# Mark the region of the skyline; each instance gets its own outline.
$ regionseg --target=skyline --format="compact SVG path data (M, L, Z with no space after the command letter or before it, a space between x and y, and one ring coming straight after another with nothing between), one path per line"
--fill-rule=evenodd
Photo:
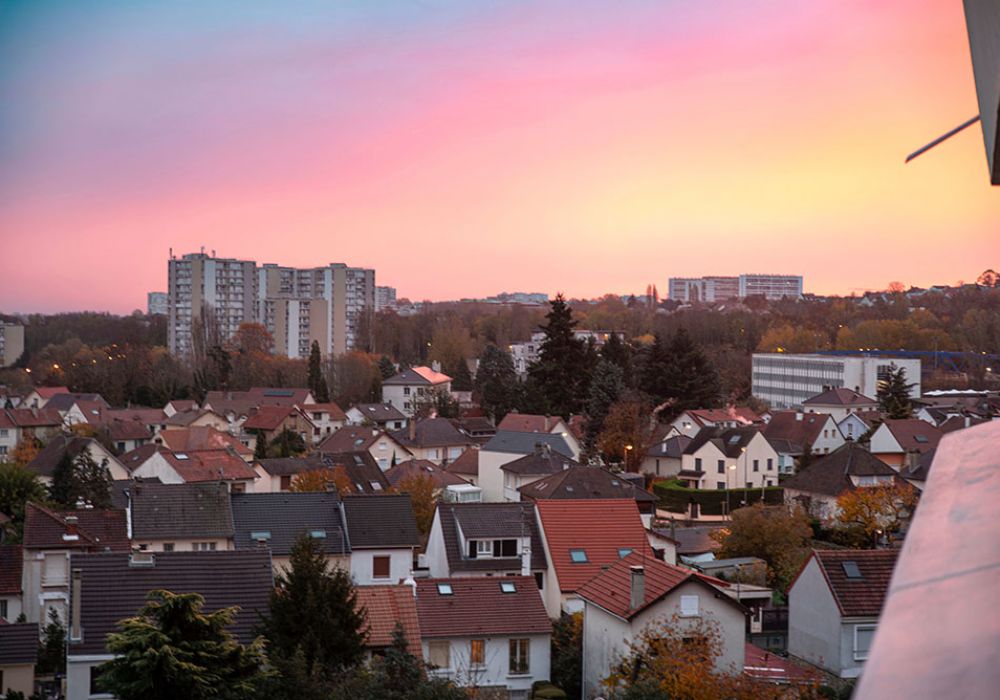
M652 282L665 294L668 278L765 272L803 275L807 292L848 295L899 280L909 285L954 284L1000 264L1000 199L987 183L981 131L969 129L904 167L904 155L976 113L977 106L962 9L928 0L867 5L841 3L631 3L610 9L603 3L384 3L264 5L175 3L141 7L130 3L6 3L0 10L0 94L11 97L0 102L0 234L14 254L0 256L0 313L89 309L125 313L145 306L146 292L166 290L166 254L216 250L221 256L307 268L337 262L376 269L376 282L414 301L486 297L504 290L537 291L580 298L641 292ZM43 268L26 264L36 250L44 253Z

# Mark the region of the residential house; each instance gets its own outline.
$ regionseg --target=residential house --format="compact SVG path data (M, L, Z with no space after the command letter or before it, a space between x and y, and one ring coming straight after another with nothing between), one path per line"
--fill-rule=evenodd
M838 423L850 414L877 411L879 407L878 401L845 387L835 387L804 400L802 404L804 411L831 415Z
M448 464L445 468L449 473L456 474L470 483L470 484L478 486L479 472L479 456L480 450L478 446L472 446L464 451L458 458Z
M580 588L606 567L633 552L653 556L637 506L632 499L587 499L583 500L542 500L535 502L546 559L551 566L543 595L549 616L557 619L563 610L571 613L583 610L583 603L578 594Z
M91 407L95 408L99 411L110 409L110 405L99 393L71 393L67 392L54 395L45 403L45 407L59 412L66 421L67 426L77 423L86 423L90 422L87 418L83 409ZM73 406L77 406L76 411Z
M322 437L316 434L316 427L304 411L296 406L276 406L268 405L253 409L242 425L242 431L249 435L254 436L255 440L263 439L268 443L273 441L286 430L299 436L307 447L316 443Z
M922 454L908 466L900 470L899 475L908 483L922 492L926 484L937 450L937 447Z
M478 478L476 484L483 489L483 500L497 502L504 500L504 472L500 469L505 464L534 453L537 445L546 445L566 458L573 459L573 451L562 435L542 433L498 430L495 436L480 448L478 458Z
M346 517L349 544L351 551L351 575L356 585L397 583L412 576L416 548L422 544L417 528L409 494L387 495L373 496L352 495L343 497L343 506Z
M92 438L77 437L58 435L50 440L26 467L33 472L46 484L50 484L58 464L67 455L74 460L82 453L86 452L96 464L105 466L113 480L129 479L130 474L124 463L98 441Z
M778 454L757 426L746 426L739 428L726 428L710 427L702 428L688 444L682 454L682 468L677 476L694 488L711 489L731 489L758 488L778 485Z
M508 414L501 420L496 429L498 431L551 434L561 436L569 447L572 459L579 460L582 453L582 446L577 436L566 421L558 416L552 416L532 414L522 414L515 411Z
M816 413L805 413L801 411L780 411L773 413L763 432L767 439L783 439L801 447L804 452L807 445L813 454L828 454L842 445L845 441L833 417L828 414Z
M458 430L472 439L475 443L484 444L490 440L495 434L497 430L496 426L490 420L484 416L477 416L473 415L452 419L450 420Z
M191 411L195 411L199 409L199 407L196 401L188 399L174 399L166 403L163 409L164 414L168 417L172 417L176 414Z
M417 614L415 588L414 584L399 584L395 585L378 585L362 586L355 589L358 610L364 610L366 623L363 629L366 633L365 644L366 653L369 659L374 656L382 656L392 647L397 623L401 625L407 641L407 651L417 659L423 659L422 646L422 635Z
M668 564L635 551L612 563L579 588L578 594L584 602L583 633L583 697L590 698L602 694L601 681L610 674L616 663L630 652L629 645L647 629L657 624L666 624L694 630L706 623L717 625L720 637L720 654L715 663L716 671L740 674L744 668L746 619L744 608L730 597L721 592L703 576L692 570Z
M857 411L848 414L838 422L838 427L846 440L858 440L869 432L875 426L882 421L882 414L878 411Z
M425 558L431 578L479 576L498 577L520 575L533 577L539 590L544 591L549 584L549 573L535 508L532 503L438 503L427 542Z
M503 474L503 501L521 501L521 488L546 477L559 473L567 469L580 466L578 462L555 451L547 444L538 444L531 453L520 458L503 464L500 469Z
M630 499L635 501L640 513L649 516L654 514L657 500L653 495L625 479L620 475L599 467L574 465L519 487L520 500L551 500L555 499L576 500L591 498L600 499ZM510 466L505 464L504 470Z
M4 692L6 697L14 697L13 693L20 693L22 697L34 697L35 667L39 649L39 623L0 623L0 692Z
M156 444L145 445L121 457L131 469L131 476L145 479L156 478L165 484L209 482L223 482L233 492L253 491L257 475L253 468L231 448L190 451L173 451Z
M23 561L23 550L21 544L0 544L0 626L15 622L21 614L23 606L22 585ZM4 689L4 685L0 684L0 689Z
M345 525L343 508L340 497L334 492L311 493L259 493L230 495L234 532L233 543L236 550L265 548L269 551L276 576L289 569L291 550L297 539L304 535L317 540L330 562L349 571L350 546Z
M256 638L261 616L267 613L273 578L269 554L264 548L245 551L126 553L75 555L71 561L74 585L72 618L68 628L66 691L66 700L86 700L112 697L100 691L98 666L114 657L106 647L107 634L117 630L118 621L134 616L146 602L150 591L161 589L177 593L199 593L204 599L204 612L209 613L225 608L236 607L235 617L227 629L241 644L249 644Z
M246 391L208 391L202 404L202 408L209 408L223 415L230 413L248 415L252 409L264 406L304 406L317 403L309 389L301 388L276 388L254 387Z
M395 465L385 472L385 477L394 488L409 480L423 478L429 479L433 485L435 493L439 494L449 486L458 485L469 485L468 481L459 476L428 460L416 459L410 459Z
M840 496L855 489L903 482L892 468L858 443L849 441L832 453L822 457L782 483L786 503L800 505L814 517L826 522L832 521L839 512L837 501Z
M254 491L258 493L287 492L291 490L295 477L300 474L317 470L329 470L343 475L335 480L335 485L340 489L350 484L353 492L363 494L373 494L386 491L390 488L390 483L368 451L339 453L313 453L303 457L273 458L262 459L255 462L255 470L258 476Z
M234 522L229 492L225 484L217 482L166 484L138 482L132 484L128 490L128 510L133 546L139 550L152 552L211 551L231 549L234 536Z
M6 461L9 455L13 454L20 439L20 430L8 414L7 410L0 408L0 461Z
M354 426L375 426L387 432L403 429L407 426L408 417L390 403L364 403L351 406L346 413L347 424Z
M419 366L407 369L383 381L382 386L382 402L393 406L411 419L420 407L432 404L439 394L450 394L452 378L431 367Z
M686 435L678 434L672 429L649 448L640 465L640 473L661 477L672 477L677 475L682 468L682 456L684 451L693 437Z
M14 445L24 440L35 439L44 443L61 433L62 427L62 419L58 411L42 408L13 408L3 410L6 414L7 420L13 427Z
M64 386L58 387L37 387L27 394L21 402L21 406L28 409L42 409L51 398L57 395L70 393L68 388Z
M100 510L84 509L72 511L56 511L30 501L26 506L23 539L22 610L28 622L47 624L50 610L55 610L62 621L66 623L69 594L69 556L73 552L128 551L130 546L125 512L120 510Z
M550 649L552 628L533 578L517 576L498 578L418 579L416 600L424 657L435 675L446 676L461 686L496 689L511 700L529 700L533 682L550 678Z
M153 441L158 444L173 452L180 452L230 449L246 461L252 461L253 451L236 438L228 433L211 426L190 426L185 428L170 427L161 431Z
M919 460L919 456L937 447L940 440L944 433L939 428L919 419L886 419L873 433L870 440L870 450L877 457L897 470L909 467Z
M236 434L240 432L239 427L246 416L244 415L237 426L235 417L231 420L225 415L209 409L195 409L176 412L164 419L164 428L189 428L210 427L222 432L230 434Z
M468 436L461 432L448 419L435 417L409 421L407 428L392 432L391 436L417 459L427 460L442 466L457 458L467 449L477 443Z
M667 527L656 527L653 532L674 542L674 549L676 557L686 564L714 560L714 555L721 547L720 542L712 535L722 530L722 526L677 526L672 520Z
M363 451L367 451L376 462L382 471L387 471L391 465L413 457L412 453L389 434L379 429L360 426L345 426L325 438L317 447L317 451L324 453L341 453Z
M323 438L347 424L347 417L342 409L335 403L314 403L301 408L306 414L314 426L312 440L313 444L320 442Z
M761 423L762 419L756 412L747 407L730 407L718 409L691 409L683 412L671 422L671 426L680 434L692 438L703 428L707 427L722 428L738 428Z
M789 620L788 653L843 678L856 678L861 674L871 646L899 552L894 549L870 550L814 550L788 589Z

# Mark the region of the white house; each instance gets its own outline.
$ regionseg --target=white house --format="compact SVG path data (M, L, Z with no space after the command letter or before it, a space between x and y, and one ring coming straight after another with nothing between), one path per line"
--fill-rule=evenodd
M692 409L684 411L670 424L681 436L694 437L703 427L732 428L742 427L762 422L761 417L754 411L747 407L740 407L731 406L721 409Z
M939 428L923 420L914 418L898 420L887 419L875 430L871 437L870 444L870 451L889 465L898 470L919 460L920 455L936 448L943 434Z
M505 474L501 468L505 465L535 452L537 445L547 446L553 451L565 458L573 459L572 450L563 437L556 434L499 430L478 452L478 471L476 484L483 489L483 501L496 502L505 501Z
M832 416L824 413L807 413L800 411L782 411L773 413L763 432L768 439L784 439L804 449L808 445L813 454L828 454L841 446L845 440Z
M778 453L756 426L724 429L711 427L702 428L682 452L680 478L696 488L721 489L759 488L778 485Z
M452 378L442 373L438 369L424 366L410 368L385 380L382 385L382 401L395 407L408 417L412 417L420 405L433 402L438 394L450 394Z
M355 404L346 411L347 424L352 426L369 425L374 425L386 431L394 431L407 427L407 417L399 410L390 404L380 403L368 403L366 404Z
M507 414L497 426L496 431L503 431L533 433L546 433L561 436L569 447L571 451L571 457L575 460L579 460L582 452L582 446L570 426L561 417L533 414L523 414L515 411Z
M802 402L803 411L829 414L838 422L847 416L856 413L864 413L877 411L879 406L878 401L848 388L840 387L829 389L807 399Z
M369 496L353 495L342 498L347 525L348 543L351 552L350 571L356 585L398 583L411 577L414 566L415 551L421 544L421 539L416 527L410 496L406 494Z

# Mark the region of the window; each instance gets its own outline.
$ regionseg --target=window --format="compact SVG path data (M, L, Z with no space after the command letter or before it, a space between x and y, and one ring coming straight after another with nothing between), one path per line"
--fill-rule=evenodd
M485 665L485 640L479 639L474 639L470 641L470 665L475 666L481 666Z
M681 616L688 617L699 616L699 599L698 595L681 595Z
M386 579L390 578L390 556L376 556L372 558L373 571L372 578L379 579Z
M717 469L718 473L723 474L725 474L725 461L723 460L718 460L717 463Z
M215 542L194 542L193 545L193 551L215 551L217 546Z
M517 539L505 539L503 540L493 540L493 557L517 557Z
M529 661L530 639L511 639L509 642L509 673L513 675L516 674L525 674L529 673L530 665Z
M843 561L842 565L845 575L848 579L859 579L863 578L859 568L855 561Z
M773 458L768 458L767 460L766 467L767 471L772 471L773 469Z
M754 458L753 463L753 471L755 472L759 472L759 460Z
M443 669L450 669L450 642L446 641L429 641L428 646L429 655L428 662L433 667Z
M543 588L543 572L535 572L534 576L535 578L536 584L540 592Z
M702 467L702 459L700 458L695 458L695 470L697 471L701 471Z
M752 482L746 482L746 488L748 489L753 488L753 486Z
M309 531L309 537L313 539L324 539L327 537L327 533L325 529L317 529Z
M164 543L163 546L163 551L166 552L173 552L175 547L174 543Z
M105 693L100 683L100 678L102 673L100 669L101 665L97 665L90 667L89 686L89 695L96 695Z
M453 589L451 584L447 583L438 583L437 587L439 595L453 595Z
M868 655L875 632L876 625L854 625L854 660L863 660L867 659Z
M588 559L585 550L581 549L570 549L569 554L570 552L571 561L574 563L587 563Z
M404 395L405 396L409 396L411 392L410 387L404 387L403 391Z
M475 548L474 557L491 557L493 553L493 543L489 540L479 540L475 542Z
M717 482L717 489L720 490L725 490L726 486L725 482Z
M626 557L633 552L633 548L618 548L618 555L620 559Z
M514 582L504 581L500 583L501 592L507 594L511 594L516 592L516 587Z
M280 491L289 491L291 487L292 476L280 476Z
M43 585L64 585L66 582L66 557L61 553L55 554L46 554L44 562Z
M246 489L246 484L242 482L235 482L231 484L231 493L245 493Z
M4 599L5 600L0 600L0 619L8 620L8 601ZM3 688L2 684L0 684L0 688Z

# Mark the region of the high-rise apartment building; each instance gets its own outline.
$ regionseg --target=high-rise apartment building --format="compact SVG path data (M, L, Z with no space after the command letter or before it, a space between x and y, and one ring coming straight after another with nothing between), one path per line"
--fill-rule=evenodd
M168 315L168 294L165 292L149 292L147 295L147 315Z
M726 301L732 299L742 299L754 295L760 295L772 300L788 297L795 298L801 297L803 292L803 280L802 276L762 274L742 274L737 277L712 276L696 278L669 278L668 293L670 299L685 303L704 302L709 303Z
M8 367L14 364L21 356L24 352L24 326L19 323L14 322L0 321L0 367Z
M391 308L396 305L397 293L396 288L387 286L377 286L375 293L375 308L376 312L380 311L387 308Z

